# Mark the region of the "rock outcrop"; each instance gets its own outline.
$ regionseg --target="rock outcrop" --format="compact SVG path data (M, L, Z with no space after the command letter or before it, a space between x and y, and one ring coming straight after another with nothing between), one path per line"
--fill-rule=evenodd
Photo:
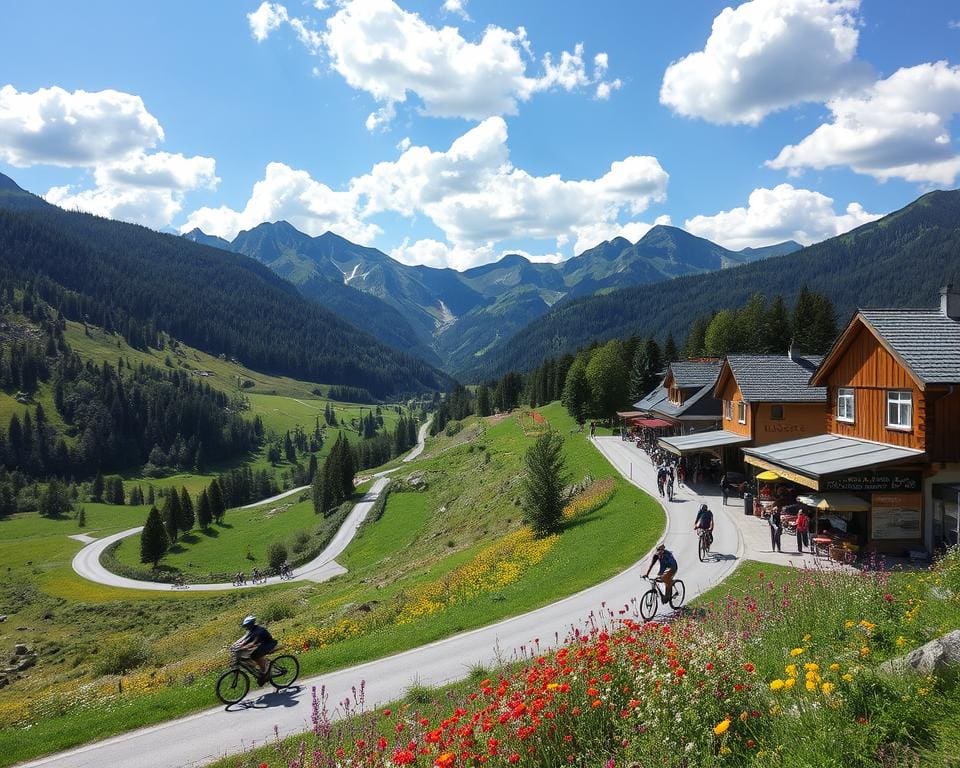
M905 655L891 660L883 664L881 670L892 672L901 672L912 671L922 675L933 674L939 676L956 675L960 674L960 628L929 642Z

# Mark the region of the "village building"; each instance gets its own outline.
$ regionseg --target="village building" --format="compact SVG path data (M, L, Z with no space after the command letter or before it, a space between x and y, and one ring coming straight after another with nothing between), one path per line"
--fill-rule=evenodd
M713 388L721 363L718 358L673 362L669 364L661 384L640 401L634 404L635 411L623 413L628 425L652 428L675 434L685 434L715 429L719 425L721 413L720 402L713 396Z
M882 309L858 310L808 382L826 391L825 433L776 442L757 443L742 450L747 463L816 492L814 500L826 508L845 506L833 516L847 532L855 533L857 548L918 556L944 544L957 544L960 532L960 293L950 285L942 289L940 309Z

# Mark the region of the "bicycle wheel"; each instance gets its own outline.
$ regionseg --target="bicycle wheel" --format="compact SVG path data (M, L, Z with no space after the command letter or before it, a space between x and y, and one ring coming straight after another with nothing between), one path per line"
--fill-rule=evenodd
M699 537L698 548L698 559L702 562L706 559L707 549L706 538L704 534Z
M656 588L652 587L641 596L639 607L641 617L646 621L651 621L657 612L659 600L659 596Z
M673 583L673 591L669 602L672 608L677 609L682 605L685 597L685 586L683 581L679 580L675 580Z
M281 655L271 660L268 670L269 681L278 690L290 687L298 678L300 669L298 660L294 656L288 655Z
M244 699L249 691L250 685L249 677L243 671L236 669L231 669L223 673L218 680L216 687L216 692L217 696L224 704L229 705L235 704Z

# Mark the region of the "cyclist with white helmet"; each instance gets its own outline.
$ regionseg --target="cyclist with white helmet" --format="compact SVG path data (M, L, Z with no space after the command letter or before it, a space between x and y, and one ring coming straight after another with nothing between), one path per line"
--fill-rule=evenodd
M276 648L278 643L266 628L257 624L256 616L248 615L241 621L241 626L246 630L246 634L233 644L238 652L247 656L257 664L260 670L259 683L263 684L267 677L268 660L266 656Z

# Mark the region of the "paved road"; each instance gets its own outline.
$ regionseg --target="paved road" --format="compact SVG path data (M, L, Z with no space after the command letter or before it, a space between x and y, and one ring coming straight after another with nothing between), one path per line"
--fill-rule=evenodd
M647 558L607 581L538 610L386 658L305 680L301 689L294 693L268 693L235 710L215 709L129 733L27 764L52 768L160 768L199 765L273 739L275 727L281 736L311 728L311 687L325 686L332 703L351 697L351 688L365 681L367 706L372 708L400 697L411 684L440 685L465 677L474 664L491 665L514 658L535 646L541 649L557 646L574 624L581 627L593 616L633 609L640 589L639 568L646 568ZM735 558L699 564L695 551L695 538L690 530L694 513L681 502L671 504L666 543L678 555L689 598L724 578L734 568ZM739 550L737 527L721 524L724 513L718 512L718 538L714 549L733 558ZM593 441L621 472L628 476L633 455L623 451L612 441L601 439ZM636 469L634 483L647 488L647 473Z
M388 482L387 475L396 470L395 468L374 474L375 481L363 498L354 507L329 544L318 557L295 570L293 578L288 581L308 581L321 582L347 572L335 559L345 550ZM109 586L152 591L171 591L171 584L138 580L119 576L106 569L100 562L101 554L114 542L136 534L143 530L141 525L92 542L78 552L72 563L75 572L86 579ZM277 575L269 578L262 584L247 584L239 587L231 583L190 584L189 591L219 591L233 589L251 589L270 584L285 583ZM430 421L420 427L418 443L404 458L405 462L411 461L422 453ZM306 486L289 491L243 508L250 508L273 502L303 490Z

